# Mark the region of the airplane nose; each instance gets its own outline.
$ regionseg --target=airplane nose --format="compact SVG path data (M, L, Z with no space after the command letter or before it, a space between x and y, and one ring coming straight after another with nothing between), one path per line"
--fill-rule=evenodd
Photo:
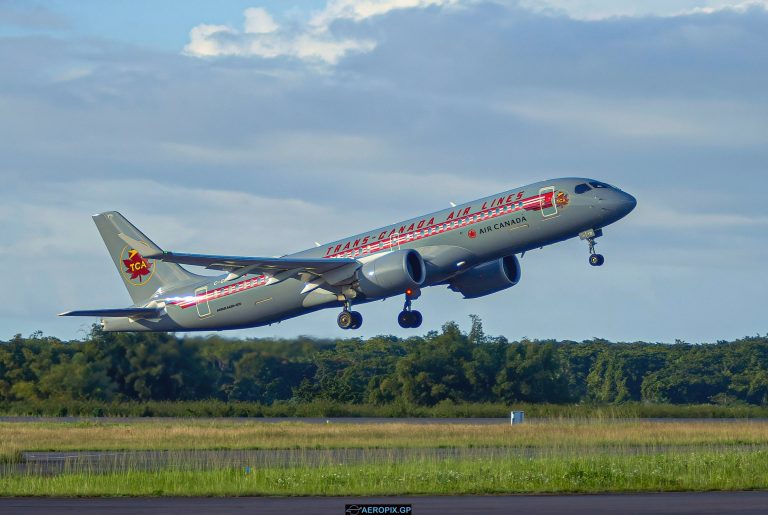
M602 206L620 218L625 216L635 208L637 204L637 200L631 195L621 191L614 191L610 198L603 199Z
M619 201L622 203L627 214L633 210L637 206L637 202L636 198L629 194L624 192L621 192L623 196L623 200Z

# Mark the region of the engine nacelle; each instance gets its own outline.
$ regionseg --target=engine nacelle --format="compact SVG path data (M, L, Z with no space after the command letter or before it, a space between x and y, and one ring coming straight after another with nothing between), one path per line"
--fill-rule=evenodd
M417 251L411 250L400 250L392 252L363 265L356 274L356 289L369 298L380 298L402 293L411 288L418 288L424 282L426 275L426 269L423 259Z
M477 298L503 290L517 284L521 277L521 270L519 262L516 256L512 255L493 261L478 265L457 276L450 281L449 288L454 291L462 293L465 298Z

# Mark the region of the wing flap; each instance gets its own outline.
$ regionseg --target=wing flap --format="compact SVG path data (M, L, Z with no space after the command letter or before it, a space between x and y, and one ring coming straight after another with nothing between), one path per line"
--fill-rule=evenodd
M119 317L142 318L156 318L160 316L162 309L152 308L120 308L116 309L77 310L60 313L59 316L79 316L102 317Z

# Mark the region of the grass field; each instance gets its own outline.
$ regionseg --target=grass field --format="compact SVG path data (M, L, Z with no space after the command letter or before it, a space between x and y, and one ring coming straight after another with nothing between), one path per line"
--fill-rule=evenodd
M476 425L471 423L451 424L414 424L394 423L372 424L312 424L296 422L265 423L257 421L238 421L189 419L155 421L151 420L127 423L93 422L0 422L0 456L10 459L20 451L201 449L286 449L468 447L526 447L571 449L613 446L717 446L768 444L768 422L743 420L707 422L669 422L565 419L528 422L517 427L504 424Z
M694 453L640 456L608 456L528 459L516 458L492 460L458 460L436 461L410 460L402 463L254 469L249 473L240 468L225 468L199 471L170 468L156 471L98 474L85 473L65 474L50 477L38 475L17 475L0 477L0 489L4 495L25 496L134 496L169 495L192 496L257 495L346 495L461 494L589 492L744 490L768 488L768 452L758 451L754 453Z
M208 417L421 417L452 418L509 417L510 405L505 403L456 403L444 401L432 406L420 406L399 402L381 405L339 403L325 400L307 402L279 401L269 405L242 401L226 402L218 400L179 401L115 402L109 403L90 400L72 400L49 399L34 401L0 401L0 414L10 416L34 416L135 417L175 417L179 418ZM619 405L581 403L577 404L515 403L514 409L525 411L528 416L538 419L547 418L768 418L768 406L740 404L723 405L707 404L688 405L655 403L627 402Z
M7 466L0 478L0 495L351 495L547 492L648 491L768 489L768 421L667 422L565 419L529 422L520 426L457 424L313 424L286 422L180 420L125 423L93 422L62 423L58 422L0 423L0 452ZM22 451L161 450L181 451L195 449L368 449L371 457L362 463L317 462L300 458L289 466L245 468L213 462L205 468L186 466L182 459L152 470L130 466L118 473L74 470L52 476L16 472L12 465L20 459ZM420 451L432 449L499 449L489 458L477 458L470 451L457 458L440 459ZM395 460L382 458L376 449L409 449ZM533 454L511 452L535 449Z

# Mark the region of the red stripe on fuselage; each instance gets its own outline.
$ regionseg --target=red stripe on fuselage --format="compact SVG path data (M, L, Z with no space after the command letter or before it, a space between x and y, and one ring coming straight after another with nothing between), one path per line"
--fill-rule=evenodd
M386 250L404 243L421 240L455 230L456 229L483 222L489 219L520 211L540 210L543 203L547 207L552 204L554 193L550 192L543 195L539 195L498 205L494 207L430 225L414 231L394 234L394 235L363 246L353 247L347 250L325 256L327 258L354 257L361 254L371 254ZM268 278L264 274L257 277L211 290L205 294L173 300L167 303L185 309L195 306L200 303L225 297L237 293L266 285Z
M383 238L374 243L369 243L363 246L354 247L326 255L324 258L351 258L361 255L368 255L400 245L405 243L424 239L470 225L482 222L489 219L520 211L540 210L543 204L551 204L554 195L553 191L545 194L500 204L488 209L482 210L430 225L410 232L396 233L390 237ZM432 233L432 227L437 229ZM470 216L475 219L469 221Z
M226 297L231 295L266 285L268 278L264 274L256 277L210 290L206 293L202 295L197 295L170 300L167 304L175 305L183 309L195 306L199 303Z

